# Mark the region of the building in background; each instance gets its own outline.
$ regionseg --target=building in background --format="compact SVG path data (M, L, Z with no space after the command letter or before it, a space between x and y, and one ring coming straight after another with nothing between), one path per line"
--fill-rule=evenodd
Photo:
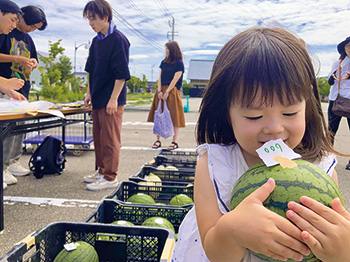
M50 55L46 52L37 51L38 58L39 60L38 67L32 73L30 77L31 84L32 88L36 90L40 90L42 87L43 86L41 82L41 73L39 69L37 69L40 67L41 67L45 69L45 65L40 59L42 57L47 57Z
M205 88L208 84L212 69L214 61L215 60L199 60L191 59L189 63L189 67L187 77L188 80L190 80L190 83L189 83L192 88Z
M190 97L201 97L205 88L207 85L209 81L212 69L214 62L214 60L199 60L191 59L189 63L189 67L188 71L187 78L190 82L189 84L190 88L191 89L187 91L184 90L184 94L188 95L186 94L189 92Z

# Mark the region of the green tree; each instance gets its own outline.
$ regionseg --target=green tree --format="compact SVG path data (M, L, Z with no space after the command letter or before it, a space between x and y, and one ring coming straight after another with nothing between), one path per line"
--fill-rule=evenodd
M328 81L327 79L323 77L319 77L318 79L317 77L319 91L322 99L323 100L327 97L329 96L330 88L330 84L329 86Z
M143 74L141 83L140 84L144 91L145 89L146 91L148 81L145 75L146 74Z
M68 56L63 55L59 57L59 62L57 63L55 63L54 67L58 69L61 73L61 82L65 83L65 82L73 77L74 77L74 73L72 73L72 68L73 68L70 60Z
M70 59L64 55L64 48L60 47L61 39L54 43L49 40L49 56L40 58L41 61L45 64L45 68L39 68L41 74L43 86L41 91L38 93L42 96L47 100L56 101L66 102L70 102L79 100L83 100L84 90L86 93L86 88L82 88L83 82L80 78L76 78L72 72L72 65Z
M133 93L140 88L141 82L142 82L140 78L133 76L131 76L131 79L127 81L127 87L131 90L132 90Z

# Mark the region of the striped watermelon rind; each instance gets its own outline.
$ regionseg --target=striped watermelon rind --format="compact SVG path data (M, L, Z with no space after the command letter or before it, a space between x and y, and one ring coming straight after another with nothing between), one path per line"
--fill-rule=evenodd
M233 190L231 197L230 209L233 210L242 200L264 184L270 177L275 180L276 186L274 190L264 202L264 206L278 214L286 218L286 213L288 209L288 202L293 201L300 203L300 196L307 196L318 201L323 204L330 207L334 198L339 198L344 206L343 199L338 187L329 175L318 167L311 163L303 160L293 160L298 166L294 168L287 168L283 169L280 165L268 167L263 163L254 166L247 170L238 180ZM308 256L304 256L303 262L314 262L321 261L312 254ZM279 261L260 254L253 253L264 261Z
M175 234L175 230L174 227L170 221L162 217L151 217L147 219L142 223L142 226L149 227L159 227L172 230Z
M71 261L78 262L88 261L91 262L98 262L99 260L98 255L94 247L88 243L83 241L78 241L74 243L79 243L79 245L75 250L69 251L68 251L64 248L60 251L58 255L55 257L54 262L73 262Z
M112 224L122 226L133 226L135 225L131 222L124 220L117 220L113 222L112 223Z
M126 202L130 202L136 204L150 204L154 205L156 203L154 199L150 196L146 194L142 193L138 193L129 197Z
M177 194L179 195L175 195L170 201L169 204L173 206L181 206L186 205L193 204L193 202L192 198L184 194Z

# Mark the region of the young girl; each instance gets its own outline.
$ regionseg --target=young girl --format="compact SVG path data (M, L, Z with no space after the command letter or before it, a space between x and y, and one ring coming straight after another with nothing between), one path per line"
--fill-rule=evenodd
M303 206L294 202L289 203L288 220L263 207L263 202L274 189L274 180L271 179L248 197L232 211L229 210L231 193L238 178L250 167L262 161L255 150L261 147L265 142L280 138L306 160L313 162L325 171L337 182L337 175L334 169L336 160L322 112L314 70L308 53L300 40L283 29L253 28L234 36L221 50L214 64L211 78L203 98L197 125L198 159L195 178L195 207L188 213L180 227L178 241L175 247L172 260L184 262L205 261L262 261L248 251L248 249L279 260L295 259L299 261L311 251L322 261L350 261L350 215L342 206L339 199L333 200L332 209L306 197L300 198Z

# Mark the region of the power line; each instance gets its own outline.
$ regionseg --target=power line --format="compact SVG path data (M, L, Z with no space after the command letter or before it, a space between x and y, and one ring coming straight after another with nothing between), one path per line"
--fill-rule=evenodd
M158 7L162 12L164 17L169 18L167 19L172 19L172 16L169 11L166 7L161 0L154 0L154 1Z
M119 21L125 25L128 29L139 37L146 42L156 49L160 51L163 51L163 46L156 42L151 40L141 32L124 19L116 10L112 8L114 14Z
M140 16L144 18L146 22L148 22L154 26L156 28L160 27L158 26L160 25L156 25L148 16L144 14L132 0L126 0L126 1L129 5L129 7L135 10Z

